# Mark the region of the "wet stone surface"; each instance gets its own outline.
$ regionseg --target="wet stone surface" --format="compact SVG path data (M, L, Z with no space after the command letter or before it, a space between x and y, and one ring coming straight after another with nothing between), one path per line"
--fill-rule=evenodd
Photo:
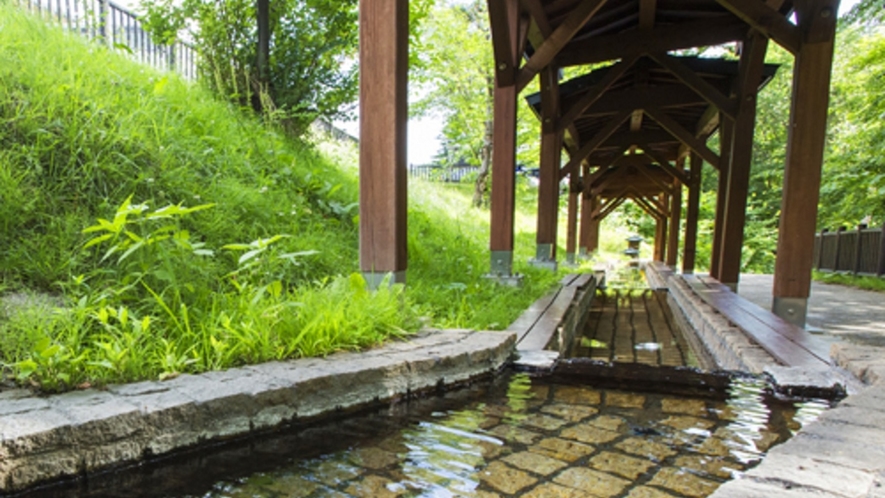
M705 497L738 472L745 472L762 458L760 450L781 442L822 410L822 406L769 401L756 381L735 381L730 392L702 397L679 397L569 385L515 374L440 396L393 405L386 409L320 425L295 427L288 431L153 463L28 495L44 497L124 495L134 497L162 496L247 497L457 497Z

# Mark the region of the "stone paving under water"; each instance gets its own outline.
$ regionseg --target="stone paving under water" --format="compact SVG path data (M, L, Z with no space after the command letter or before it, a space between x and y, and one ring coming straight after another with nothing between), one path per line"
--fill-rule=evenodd
M666 298L666 291L654 291L649 289L611 288L598 292L590 311L585 329L572 350L572 356L596 359L608 362L629 363L639 363L656 366L698 366L687 342L672 317Z
M708 393L704 396L673 396L579 386L516 374L442 396L395 405L384 411L290 432L105 476L39 496L104 496L305 497L455 497L705 497L729 478L755 464L769 447L783 441L827 406L821 403L791 404L768 399L757 380L735 380L728 393Z

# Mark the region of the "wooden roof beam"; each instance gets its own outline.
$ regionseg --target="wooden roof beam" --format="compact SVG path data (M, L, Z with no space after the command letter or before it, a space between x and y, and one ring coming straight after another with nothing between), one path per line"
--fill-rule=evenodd
M609 137L632 113L632 111L622 111L615 116L605 127L598 132L571 157L569 161L560 171L560 180L568 175L585 159Z
M708 19L673 25L661 26L645 32L627 31L615 34L595 37L586 41L572 43L568 50L558 55L557 62L562 66L582 65L617 59L630 55L646 53L652 51L664 52L701 46L718 45L743 39L748 31L747 24L740 20L729 17L721 19Z
M633 192L626 194L655 219L663 219L669 217L666 210L661 210L657 205L653 205L647 198L634 189L629 189Z
M662 52L653 52L648 55L670 72L710 104L716 107L726 115L733 120L736 114L737 103L734 99L730 99L679 60Z
M626 198L626 194L621 194L616 198L607 202L603 205L598 205L592 216L593 219L597 221L603 219L607 216L624 202Z
M632 55L625 58L613 66L609 67L605 75L599 82L589 89L581 99L574 103L569 108L560 119L559 128L562 129L573 124L576 118L600 99L605 93L638 59L638 55Z
M649 30L653 28L655 21L657 0L639 0L639 26L641 30Z
M662 169L684 185L688 185L689 178L670 163L668 159L654 150L646 143L637 143L638 147L642 149L644 153L651 157L660 165Z
M673 186L669 185L664 182L659 178L649 172L647 168L637 168L641 174L650 180L662 189L660 191L670 194L674 191Z
M721 5L750 26L783 47L794 55L798 53L802 38L801 31L782 14L759 0L715 0Z
M519 71L517 78L517 92L521 91L542 69L548 66L562 49L598 10L605 4L606 0L583 0L550 35L545 37L545 39Z
M719 167L719 156L709 149L703 141L697 138L678 123L658 108L653 106L645 107L645 112L662 127L689 147L711 165L718 169Z
M516 1L488 0L488 8L494 56L496 80L498 86L510 86L515 83L516 73L517 54L513 53L513 45L511 40L519 33L510 33L508 10L518 8Z
M709 137L712 133L719 125L719 110L713 105L709 105L699 120L695 132L695 136L702 139Z

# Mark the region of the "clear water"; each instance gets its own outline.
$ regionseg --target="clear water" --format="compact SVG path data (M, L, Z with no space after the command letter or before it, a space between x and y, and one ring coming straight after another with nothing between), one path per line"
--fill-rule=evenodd
M633 497L706 496L723 482L754 465L771 446L780 443L828 406L823 401L787 402L770 399L760 381L738 379L725 391L700 390L679 396L578 385L562 378L532 378L524 374L512 374L438 396L399 404L320 425L296 427L278 433L213 448L42 491L39 496L220 497L511 497L569 497L588 496Z

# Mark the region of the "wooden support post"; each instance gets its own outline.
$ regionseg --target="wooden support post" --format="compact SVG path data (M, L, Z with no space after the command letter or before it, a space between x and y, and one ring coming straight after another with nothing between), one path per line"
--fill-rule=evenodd
M494 103L491 201L490 236L490 276L506 283L514 284L519 282L512 279L513 270L515 196L517 93L515 85L515 68L510 64L509 85L501 85L501 79L496 80L493 97ZM519 21L517 0L505 0L501 3L506 5L506 23L509 28L508 33L510 56L504 56L507 60L515 59L519 38L513 34L517 32ZM501 24L492 23L493 31ZM503 70L498 69L496 76L500 76Z
M675 188L671 197L670 208L670 219L668 229L669 233L666 260L666 264L675 270L677 264L678 254L679 238L682 202L682 184L675 181ZM684 157L677 161L677 167L680 171L684 169Z
M582 188L580 208L580 217L578 233L579 233L578 248L578 256L581 258L589 258L591 250L588 249L589 240L589 233L591 228L592 214L594 208L590 191L590 165L584 162L582 174Z
M661 218L655 217L656 224L653 255L653 260L656 261L663 262L665 255L667 226L667 219L662 217Z
M718 176L717 197L712 246L710 269L710 276L719 280L720 274L720 261L725 210L727 193L728 177L731 161L731 146L733 135L733 122L720 115L720 128L719 132L720 150L720 166Z
M407 265L407 110L408 34L409 21L408 0L360 0L360 176L360 267L370 288L376 288L388 274L392 275L390 282L404 282Z
M557 222L559 195L559 188L562 141L562 133L555 130L559 112L558 69L550 65L540 73L541 85L542 129L540 159L540 173L536 241L536 254L533 264L552 269L556 269Z
M834 43L838 0L810 0L796 3L796 19L804 37L795 58L793 78L793 86L784 177L783 192L773 290L773 313L799 326L805 325L813 259L813 238L815 233L829 98L829 89Z
M764 60L769 39L758 35L750 37L742 43L741 57L739 62L738 97L738 106L731 145L730 160L720 256L719 280L736 292L741 268L741 259L752 156L756 114L756 99L764 65Z
M572 264L576 264L578 217L578 205L580 201L581 193L581 180L579 177L579 171L574 171L569 177L569 188L567 212L567 231L566 254L567 263Z
M683 273L690 274L694 273L696 258L697 230L698 224L700 192L701 183L702 159L696 154L692 153L690 160L690 181L688 189L688 198L684 242L682 269Z

